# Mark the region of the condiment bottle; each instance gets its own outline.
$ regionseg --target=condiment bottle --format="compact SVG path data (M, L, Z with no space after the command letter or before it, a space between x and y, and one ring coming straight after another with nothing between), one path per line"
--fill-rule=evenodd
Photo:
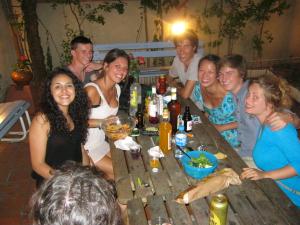
M160 148L165 155L171 151L171 145L172 131L172 127L170 123L169 122L169 113L167 108L166 107L163 111L163 120L160 124L159 127L159 144Z

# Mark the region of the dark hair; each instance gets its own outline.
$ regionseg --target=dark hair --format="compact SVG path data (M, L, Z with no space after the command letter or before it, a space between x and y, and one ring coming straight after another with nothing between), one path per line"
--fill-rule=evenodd
M130 63L130 57L124 50L116 48L115 48L113 49L112 49L108 52L107 53L104 58L103 63L105 63L109 64L113 62L118 58L120 57L125 58L128 62L128 67ZM104 76L105 71L103 70L102 69L101 75L98 77L100 78Z
M70 44L71 50L75 50L76 49L78 44L89 44L93 45L92 41L88 38L84 36L78 36L76 37L72 40Z
M41 95L40 110L47 118L50 124L50 132L59 133L70 134L70 132L67 125L67 121L62 112L59 108L52 95L51 90L51 84L53 79L58 75L63 74L71 78L72 81L75 88L75 98L69 107L69 113L76 127L80 131L80 135L81 143L84 144L86 140L87 135L88 119L89 113L88 98L86 92L84 91L82 82L71 72L69 70L61 68L57 68L47 76L43 86L42 94Z
M35 225L63 225L67 224L74 225L123 225L120 214L120 209L116 200L112 184L107 181L102 177L98 175L96 171L88 167L81 166L74 163L68 162L61 169L55 172L54 176L44 182L40 188L32 197L30 202L31 208L31 215L33 218Z
M289 95L290 91L287 81L283 79L273 75L264 75L257 78L255 78L251 79L249 83L249 87L254 84L258 84L263 90L265 98L267 103L270 103L275 111L282 111L283 109L287 109L291 107L292 103L292 101Z
M199 44L199 42L197 34L192 30L189 29L187 30L183 33L180 35L176 35L173 40L175 47L177 47L178 43L186 39L188 39L191 43L194 48L195 46L195 53L197 52Z
M216 55L212 54L209 54L201 58L198 64L198 71L200 67L202 62L208 60L206 61L212 62L215 66L217 71L218 67L218 63L220 62L220 57Z
M117 58L122 57L126 59L127 59L129 65L130 61L130 58L128 54L123 50L122 49L114 48L115 49L111 49L106 55L103 61L103 63L107 63L109 64L117 59Z
M218 67L218 70L225 66L227 66L231 68L237 69L241 78L244 80L247 78L247 63L245 59L242 55L237 54L234 54L230 55L224 56L223 60L222 58L221 60Z

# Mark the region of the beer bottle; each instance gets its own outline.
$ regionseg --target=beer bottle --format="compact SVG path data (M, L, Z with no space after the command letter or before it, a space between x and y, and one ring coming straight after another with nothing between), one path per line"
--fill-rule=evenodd
M187 106L186 105L185 110L183 117L184 127L185 132L191 132L192 130L192 117L191 115L189 106Z
M177 123L178 115L180 114L181 110L181 106L179 102L177 101L177 97L176 93L177 89L174 87L172 87L171 90L171 100L168 104L168 108L170 113L170 122L172 126L172 134L175 134L177 131Z
M144 120L143 116L142 107L140 103L138 106L138 110L136 114L137 123L136 126L139 130L140 129L144 127Z

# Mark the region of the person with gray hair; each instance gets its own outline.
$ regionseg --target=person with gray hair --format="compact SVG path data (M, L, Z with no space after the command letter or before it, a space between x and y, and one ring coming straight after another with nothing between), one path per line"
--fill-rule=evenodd
M48 180L44 183L32 197L31 202L33 222L34 225L98 225L123 225L119 206L116 200L114 187L97 172L89 167L84 167L72 162L67 162Z

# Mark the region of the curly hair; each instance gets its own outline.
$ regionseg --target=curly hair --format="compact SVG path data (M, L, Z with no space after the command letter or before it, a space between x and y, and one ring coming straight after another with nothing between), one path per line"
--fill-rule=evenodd
M79 130L81 143L84 144L86 140L87 136L88 120L89 113L88 98L86 92L84 91L82 82L71 72L69 70L61 68L56 68L51 74L47 76L43 86L43 90L41 96L40 106L40 110L46 117L50 124L50 132L68 134L70 134L70 130L69 130L67 125L67 121L62 112L59 108L52 95L51 90L51 84L53 79L58 75L63 74L71 78L72 81L75 88L75 98L71 104L70 104L68 112L74 123L75 127Z
M292 100L290 96L289 97L290 89L287 82L287 81L283 79L276 76L270 75L263 75L263 76L256 78L251 79L249 85L249 87L254 84L258 84L263 90L265 98L267 103L270 103L275 111L281 111L284 109L288 109L290 108L292 104Z
M89 167L85 167L69 161L59 170L55 172L54 176L45 182L40 188L32 197L30 202L31 208L31 215L34 221L34 225L63 225L67 224L72 225L123 225L120 214L120 209L114 194L114 189L111 183L110 183Z

